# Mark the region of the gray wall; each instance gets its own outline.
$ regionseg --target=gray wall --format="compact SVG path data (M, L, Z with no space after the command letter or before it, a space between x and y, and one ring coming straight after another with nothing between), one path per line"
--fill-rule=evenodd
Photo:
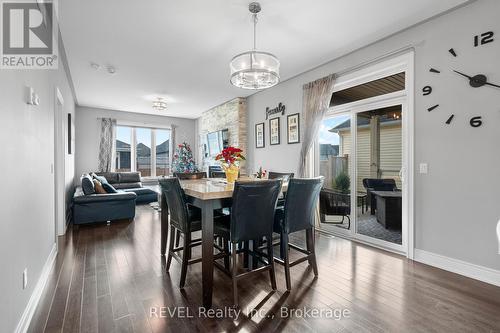
M286 144L285 124L286 116L281 118L282 130L281 145L269 146L268 120L266 124L266 149L255 149L254 125L265 120L264 110L267 106L273 107L281 101L287 105L287 115L301 111L302 95L302 85L331 73L336 73L379 57L411 44L415 44L416 95L415 108L415 169L421 161L429 163L429 173L425 175L415 174L415 248L495 269L500 269L500 258L497 253L497 242L494 230L500 215L499 195L500 181L499 173L500 157L498 146L500 139L500 90L492 88L471 89L464 79L451 72L455 69L474 74L484 72L491 75L492 82L500 84L500 70L497 63L500 58L500 2L496 0L480 0L331 62L248 98L249 168L255 171L260 165L269 170L284 171L297 171L300 144L290 145ZM497 33L495 42L478 48L473 47L473 35L491 30ZM483 116L484 124L479 128L472 128L469 124L469 118L479 115ZM434 86L434 93L426 98L421 95L421 88L428 84ZM430 66L443 69L442 75L433 75L428 71ZM456 115L452 127L443 124L452 112ZM447 52L453 46L460 56L454 59ZM440 108L430 113L425 110L433 104L441 104Z
M0 294L2 298L0 305L0 332L13 332L27 304L55 241L54 208L54 176L51 172L51 166L54 161L54 114L55 86L59 87L65 101L64 114L74 113L74 100L62 64L59 64L59 70L0 70L0 115L1 119L0 142L0 155L3 159L0 169L2 175L2 191L0 191L0 251L2 255L0 281ZM32 86L40 97L40 106L27 106L25 86ZM72 168L72 157L66 157L67 181L71 183L74 172ZM22 290L22 272L28 268L28 289Z
M139 126L142 124L145 126L168 126L174 124L178 126L176 129L176 144L185 141L195 149L195 138L196 134L195 125L195 120L150 115L103 109L84 107L76 107L76 150L75 171L76 179L77 183L81 174L97 170L98 164L99 135L100 131L100 122L99 118L107 117L117 119L116 121L131 122Z

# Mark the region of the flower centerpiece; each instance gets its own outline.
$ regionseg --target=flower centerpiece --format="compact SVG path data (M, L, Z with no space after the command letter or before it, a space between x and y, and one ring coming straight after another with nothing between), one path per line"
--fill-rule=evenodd
M239 171L240 161L246 160L242 153L241 149L235 147L229 146L221 151L221 153L216 156L215 160L220 162L222 167L225 172L227 181L229 183L234 183L238 177Z

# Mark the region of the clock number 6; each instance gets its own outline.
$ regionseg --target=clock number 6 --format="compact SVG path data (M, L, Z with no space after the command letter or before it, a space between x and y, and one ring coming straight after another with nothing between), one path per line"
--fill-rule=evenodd
M482 124L482 118L481 116L477 116L470 119L470 125L475 128L480 127Z
M423 96L426 96L431 94L432 92L432 87L428 86L426 86L422 89L423 93Z

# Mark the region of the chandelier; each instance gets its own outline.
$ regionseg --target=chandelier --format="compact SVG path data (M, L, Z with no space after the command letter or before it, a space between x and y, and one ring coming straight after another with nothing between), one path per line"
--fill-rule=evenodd
M254 29L253 50L236 55L231 61L230 65L231 73L231 77L230 81L234 86L246 89L263 89L271 87L279 83L280 78L279 73L280 62L277 57L270 53L258 51L256 48L256 27L258 20L257 15L261 10L261 5L257 2L253 2L249 4L249 10L253 18Z
M167 108L167 104L164 100L163 98L159 97L154 101L153 100L152 108L157 111L162 111L166 109Z

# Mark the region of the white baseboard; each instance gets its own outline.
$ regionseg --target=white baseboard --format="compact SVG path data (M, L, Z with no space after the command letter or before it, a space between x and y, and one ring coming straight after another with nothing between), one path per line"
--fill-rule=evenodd
M14 332L17 333L25 333L28 329L32 318L39 302L42 294L45 287L54 262L57 254L57 247L55 242L50 253L44 265L39 279L34 289L26 307L16 328Z
M482 266L455 259L437 254L418 249L415 249L414 256L414 260L422 263L442 269L468 277L500 287L500 271Z

